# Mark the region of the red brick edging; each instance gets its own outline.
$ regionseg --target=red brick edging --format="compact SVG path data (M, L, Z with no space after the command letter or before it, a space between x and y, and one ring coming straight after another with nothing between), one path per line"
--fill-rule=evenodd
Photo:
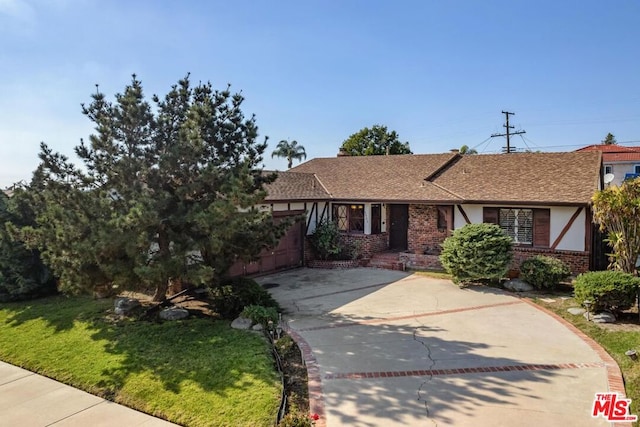
M319 366L310 346L300 334L286 325L285 330L297 344L302 354L303 361L307 370L308 382L309 408L311 414L316 414L320 417L315 423L315 427L326 427L326 419L324 399Z
M406 377L409 376L433 376L454 375L499 372L532 371L568 369L601 368L605 365L601 362L590 363L574 363L552 364L533 364L517 365L465 368L438 369L428 370L397 371L381 372L363 372L341 373L330 373L325 375L325 379L353 379L376 378Z
M607 378L610 392L617 392L619 395L626 396L623 377L617 362L595 341L575 326L557 314L535 303L526 297L521 299L528 304L552 317L569 329L586 343L590 347L594 350L603 361L607 372ZM631 427L632 423L619 422L611 424L616 427Z

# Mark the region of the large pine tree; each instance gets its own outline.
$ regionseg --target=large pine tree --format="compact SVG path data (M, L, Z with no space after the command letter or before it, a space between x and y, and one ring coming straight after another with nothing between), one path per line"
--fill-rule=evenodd
M275 225L270 212L262 212L255 208L265 198L264 185L276 178L274 174L266 175L259 167L267 143L258 141L258 129L254 117L246 118L241 109L243 97L226 90L214 90L210 83L192 86L188 76L179 81L164 98L153 95L151 104L145 98L141 84L134 74L131 84L110 103L98 89L89 105L82 105L83 112L95 125L95 133L74 150L85 166L80 169L42 143L41 162L31 185L40 189L34 194L34 205L39 212L38 227L23 229L23 237L42 249L44 258L59 276L61 289L76 291L106 284L122 289L155 288L154 300L164 300L169 282L175 279L196 284L215 284L223 277L236 259L251 260L263 249L274 246L289 224L285 222Z

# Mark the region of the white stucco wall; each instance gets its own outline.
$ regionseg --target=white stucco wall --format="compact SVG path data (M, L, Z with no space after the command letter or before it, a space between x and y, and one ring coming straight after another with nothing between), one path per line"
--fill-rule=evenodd
M561 250L580 251L585 251L585 233L586 209L583 209L555 249ZM520 208L529 208L533 209L540 208L550 210L550 245L553 244L560 234L565 226L578 208L577 207L543 206L537 206L533 207L523 206ZM490 205L472 205L469 204L461 206L472 223L481 223L483 219L483 207ZM456 229L463 227L467 223L457 207L454 207L454 225ZM496 207L510 207L502 205Z
M635 173L635 165L640 165L640 161L635 161L633 162L605 162L603 166L612 166L612 172L614 175L614 179L610 185L620 186L624 179L626 173Z

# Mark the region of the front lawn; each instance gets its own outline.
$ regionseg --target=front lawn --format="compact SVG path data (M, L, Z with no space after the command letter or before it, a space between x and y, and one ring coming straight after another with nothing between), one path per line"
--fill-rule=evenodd
M26 302L0 305L0 360L40 373L89 392L177 423L190 426L271 426L278 410L281 387L266 340L258 334L230 329L228 322L199 318L170 322L116 321L104 315L112 306L112 300L95 300L83 297L53 297Z
M627 350L634 349L640 353L640 326L637 319L637 313L628 315L618 323L609 325L600 325L589 322L581 315L572 315L566 309L579 306L572 298L559 298L554 296L547 299L553 299L553 302L540 299L533 300L538 304L556 313L577 327L597 342L615 359L623 374L627 397L632 399L631 414L640 414L640 360L634 361L624 354Z

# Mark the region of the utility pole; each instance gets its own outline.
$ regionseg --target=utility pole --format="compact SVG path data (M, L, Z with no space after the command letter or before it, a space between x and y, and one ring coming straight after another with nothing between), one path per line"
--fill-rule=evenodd
M509 125L509 115L515 115L515 113L506 111L502 111L506 118L506 123L502 126L506 128L506 132L502 134L492 134L491 137L499 137L506 136L507 145L506 148L506 154L513 152L510 145L510 135L517 135L526 133L526 131L522 130L514 132L509 131L515 127ZM515 152L515 147L514 150Z

